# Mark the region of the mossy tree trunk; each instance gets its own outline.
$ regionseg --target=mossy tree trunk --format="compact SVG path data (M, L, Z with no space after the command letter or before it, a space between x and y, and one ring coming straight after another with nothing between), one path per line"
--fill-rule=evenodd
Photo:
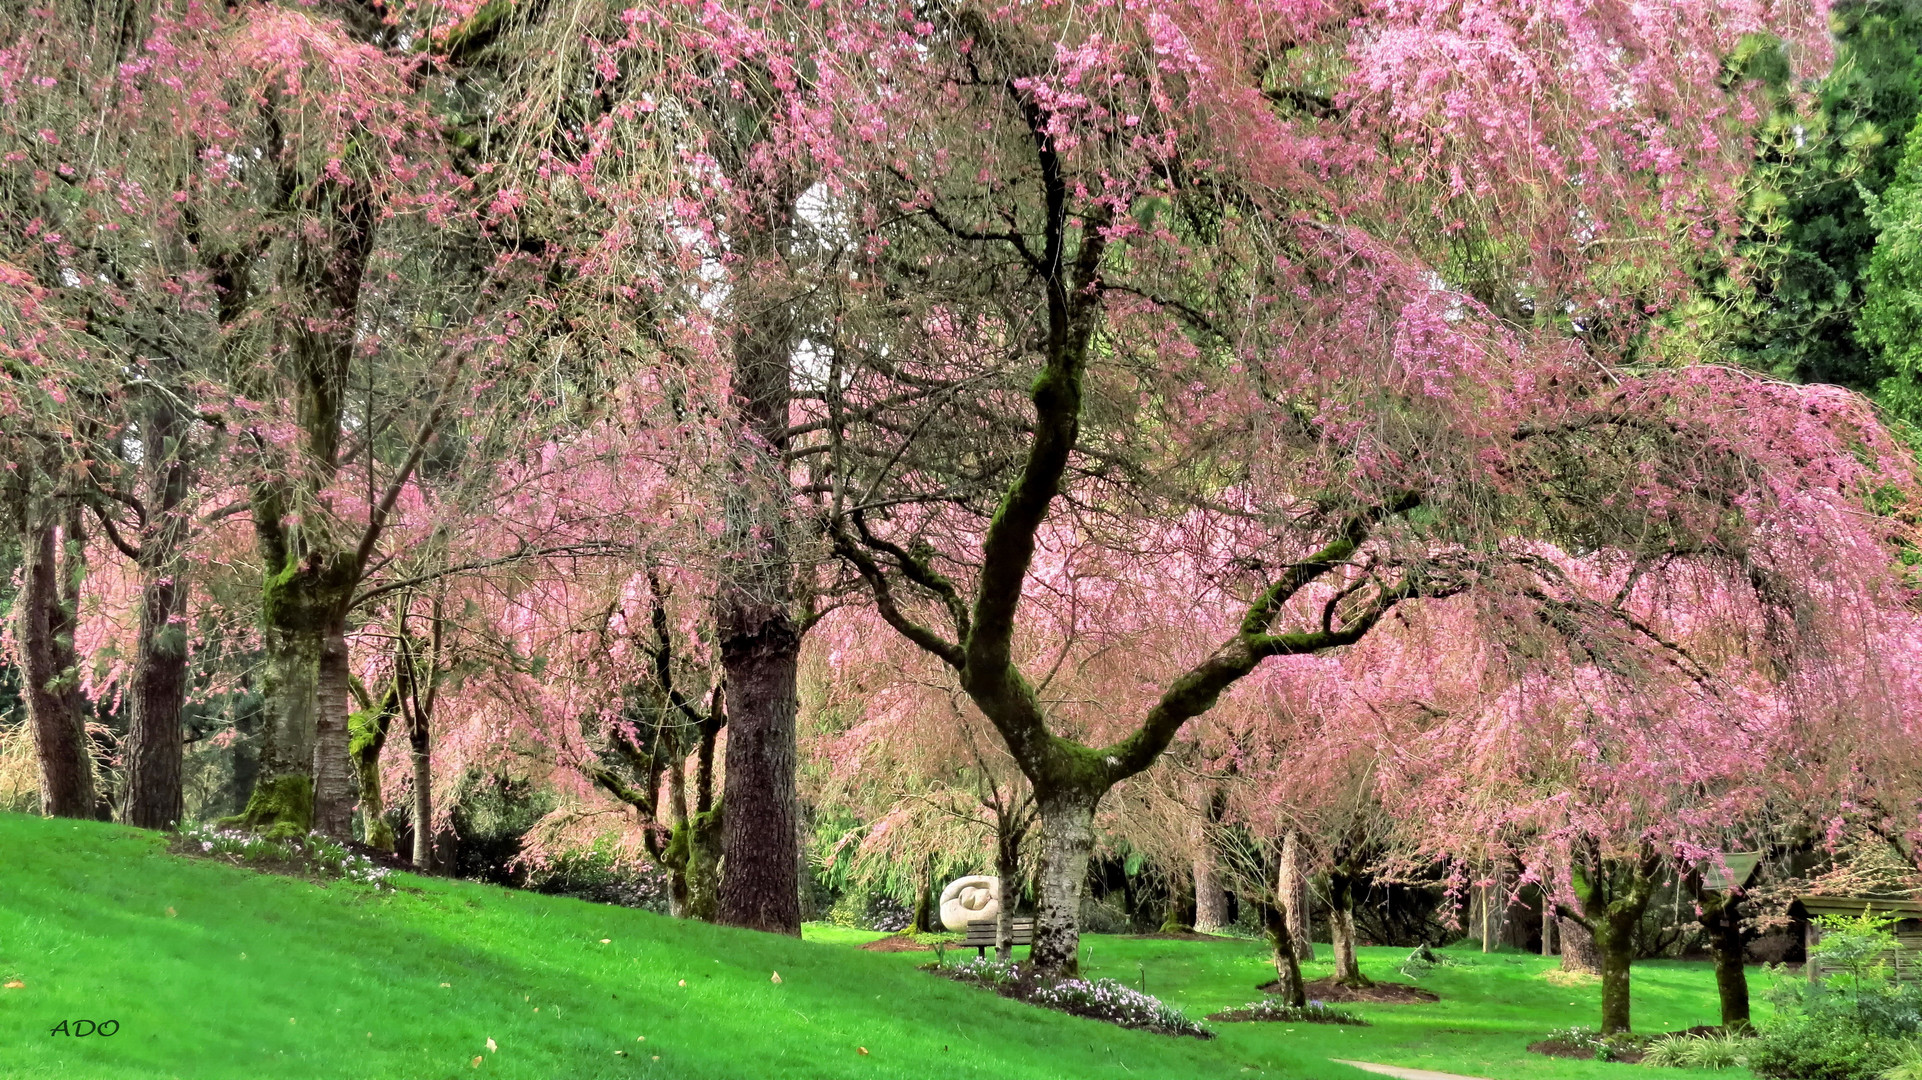
M1079 912L1095 838L1091 820L1100 795L1084 791L1043 796L1037 793L1041 838L1037 875L1040 886L1030 957L1037 971L1071 975L1078 970ZM1009 903L1010 883L1003 882L1003 904Z
M1560 914L1568 922L1586 931L1592 939L1602 978L1601 1032L1604 1036L1631 1031L1630 990L1635 931L1652 896L1661 860L1646 843L1638 855L1630 857L1605 855L1597 841L1584 840L1573 845L1573 882L1582 909L1579 913L1564 906ZM1564 954L1568 953L1565 925Z
M396 678L388 681L380 699L374 700L361 693L362 708L349 717L349 754L358 780L360 810L364 842L374 849L392 853L396 848L396 839L392 826L386 819L386 807L382 790L380 758L394 719L400 711L400 681Z

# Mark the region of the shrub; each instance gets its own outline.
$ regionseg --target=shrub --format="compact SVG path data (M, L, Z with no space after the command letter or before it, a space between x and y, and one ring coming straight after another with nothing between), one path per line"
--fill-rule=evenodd
M1880 1080L1884 1073L1899 1067L1905 1044L1922 1032L1922 987L1896 983L1888 958L1900 947L1893 932L1893 918L1871 912L1854 918L1821 918L1822 939L1810 952L1810 960L1836 969L1816 984L1778 969L1768 995L1777 1007L1777 1019L1764 1030L1749 1054L1749 1067L1761 1075L1792 1080Z
M1846 1026L1817 1022L1801 1016L1771 1024L1753 1044L1747 1055L1748 1066L1759 1075L1787 1080L1877 1080L1896 1063L1892 1040L1865 1038L1862 1032Z
M1299 1023L1319 1023L1367 1026L1367 1021L1352 1011L1331 1007L1318 1000L1310 1001L1303 1008L1285 1004L1276 999L1270 998L1213 1014L1207 1019L1226 1022L1250 1022L1261 1021Z
M1745 1066L1752 1040L1732 1034L1696 1035L1676 1034L1655 1039L1645 1049L1642 1064L1650 1066L1682 1067L1716 1069Z

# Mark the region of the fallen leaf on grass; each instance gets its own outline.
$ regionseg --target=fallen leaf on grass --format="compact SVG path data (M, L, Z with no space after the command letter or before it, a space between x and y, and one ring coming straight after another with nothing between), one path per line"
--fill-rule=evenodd
M683 979L678 981L678 986L682 987L686 987L686 981L687 980Z
M451 988L451 984L447 982L442 982L438 985L442 988Z
M25 988L25 982L18 980L13 980L4 984L4 989L20 989Z
M498 1048L495 1040L491 1037L486 1040L485 1047L490 1052L495 1052Z
M611 943L611 939L607 938L600 939L600 944L607 944Z
M471 1062L471 1067L477 1069L481 1066L484 1060L484 1056L475 1056Z
M176 909L172 906L166 908L167 917L177 917Z
M864 1047L857 1047L858 1053L863 1056L869 1056L869 1051Z
M771 981L774 984L781 984L783 980L777 971L772 974Z

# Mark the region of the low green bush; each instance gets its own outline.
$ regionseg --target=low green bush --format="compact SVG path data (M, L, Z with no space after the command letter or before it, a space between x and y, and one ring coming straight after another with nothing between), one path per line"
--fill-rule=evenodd
M1748 1067L1761 1076L1790 1080L1877 1080L1896 1062L1891 1040L1866 1037L1861 1031L1800 1017L1770 1024L1747 1054Z
M1676 1034L1658 1038L1650 1042L1644 1051L1642 1065L1659 1066L1716 1069L1746 1066L1753 1040L1740 1035L1723 1033L1699 1035Z
M1761 1075L1782 1080L1878 1080L1901 1063L1905 1045L1922 1033L1922 987L1896 982L1890 960L1898 948L1891 917L1870 912L1854 918L1821 918L1822 940L1811 950L1810 961L1834 969L1818 983L1778 968L1769 994L1778 1015L1760 1034L1748 1056L1749 1067Z

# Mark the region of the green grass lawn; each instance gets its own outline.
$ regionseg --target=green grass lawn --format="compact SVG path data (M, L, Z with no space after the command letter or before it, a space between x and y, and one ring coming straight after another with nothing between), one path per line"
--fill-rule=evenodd
M1375 1027L1222 1025L1214 1042L1149 1035L1031 1008L913 970L930 955L867 953L851 946L874 935L819 926L802 941L675 921L641 912L460 882L404 877L398 894L320 885L164 854L161 837L115 826L0 815L0 981L26 985L0 991L0 1078L205 1078L675 1077L1194 1078L1261 1076L1359 1080L1362 1074L1326 1062L1331 1055L1507 1078L1621 1076L1628 1066L1556 1061L1523 1053L1525 1044L1547 1028L1594 1020L1594 989L1559 989L1537 978L1539 958L1469 953L1421 981L1444 997L1434 1006L1360 1006ZM1089 937L1085 957L1090 972L1138 982L1196 1015L1254 999L1267 963L1255 942L1178 942ZM1713 1020L1713 985L1706 965L1656 964L1636 968L1638 1028L1678 1027ZM57 1023L118 1021L113 1037L50 1036ZM1384 973L1401 950L1368 950L1364 963Z

